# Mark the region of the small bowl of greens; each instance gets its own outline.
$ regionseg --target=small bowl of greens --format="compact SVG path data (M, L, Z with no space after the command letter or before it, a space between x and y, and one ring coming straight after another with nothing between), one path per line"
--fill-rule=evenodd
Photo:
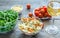
M18 15L19 14L15 11L11 10L3 10L1 11L0 12L0 33L6 33L12 30L13 30L13 29L15 26L17 21Z

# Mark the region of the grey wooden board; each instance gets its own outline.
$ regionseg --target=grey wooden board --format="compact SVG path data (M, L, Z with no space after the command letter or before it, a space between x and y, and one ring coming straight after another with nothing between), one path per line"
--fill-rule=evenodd
M48 4L49 0L0 0L0 10L6 9L10 9L13 5L22 5L24 9L23 9L21 17L27 17L27 16L29 12L33 12L34 9L41 6L46 5ZM51 35L46 32L45 33L45 28L49 25L53 23L52 22L51 20L49 21L44 21L45 26L44 24L44 29L41 29L43 30L39 32L39 34L34 37L29 36L25 35L21 34L23 33L18 29L19 19L14 30L12 33L4 34L0 34L0 38L60 38L60 31L59 33L55 35ZM60 30L60 22L59 24L60 20L55 20L55 24ZM26 9L26 4L29 3L31 4L31 9L29 10Z

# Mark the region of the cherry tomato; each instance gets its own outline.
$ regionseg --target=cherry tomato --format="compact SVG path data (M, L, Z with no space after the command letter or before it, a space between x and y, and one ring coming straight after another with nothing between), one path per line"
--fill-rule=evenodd
M36 11L34 12L37 17L42 18L47 17L51 17L51 15L49 15L47 11L47 7L45 6L41 7L40 7L34 10Z
M43 8L39 7L39 11L40 10Z
M36 8L35 11L39 11L39 8Z
M36 11L34 12L36 17L37 16L39 15L39 11Z
M39 14L39 18L42 18L43 16L40 12Z
M47 17L48 15L48 13L46 13L45 12L44 17Z
M52 17L49 13L47 17L51 17L50 18Z
M30 9L32 7L30 6L32 5L28 4L26 5L27 9Z
M45 10L43 8L40 10L43 15L45 12Z
M41 11L38 12L41 13Z
M43 8L45 11L46 12L47 11L47 7L45 6L43 6Z
M30 17L34 16L33 15L30 11L29 16Z

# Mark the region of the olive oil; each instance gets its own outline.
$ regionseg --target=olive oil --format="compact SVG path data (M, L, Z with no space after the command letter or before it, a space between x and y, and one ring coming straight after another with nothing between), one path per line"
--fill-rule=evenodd
M55 16L60 16L60 2L56 1L52 1L48 4L47 8L50 15Z

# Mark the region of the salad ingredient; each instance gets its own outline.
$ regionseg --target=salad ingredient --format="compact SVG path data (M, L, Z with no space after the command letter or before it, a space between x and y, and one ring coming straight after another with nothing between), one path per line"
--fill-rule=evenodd
M18 16L18 13L12 10L2 10L4 11L0 11L0 32L7 32L11 30L12 30L15 25L16 20Z
M36 17L41 18L51 18L52 17L47 11L47 7L45 6L41 7L40 9L40 7L34 10L34 13Z
M29 17L27 18L23 18L21 19L22 23L23 24L19 24L19 29L26 33L35 33L42 29L43 25L43 23L42 22L38 20L33 17ZM23 30L22 28L23 26ZM25 21L25 19L26 19L26 20Z
M32 7L30 6L32 5L28 4L26 5L27 9L30 9Z
M39 15L39 11L36 11L34 12L37 17Z
M40 12L38 16L40 17L38 18L40 18L44 17L43 16Z
M43 8L45 11L46 13L47 11L47 7L45 6L43 6Z
M34 16L33 15L30 11L29 16L30 17Z

